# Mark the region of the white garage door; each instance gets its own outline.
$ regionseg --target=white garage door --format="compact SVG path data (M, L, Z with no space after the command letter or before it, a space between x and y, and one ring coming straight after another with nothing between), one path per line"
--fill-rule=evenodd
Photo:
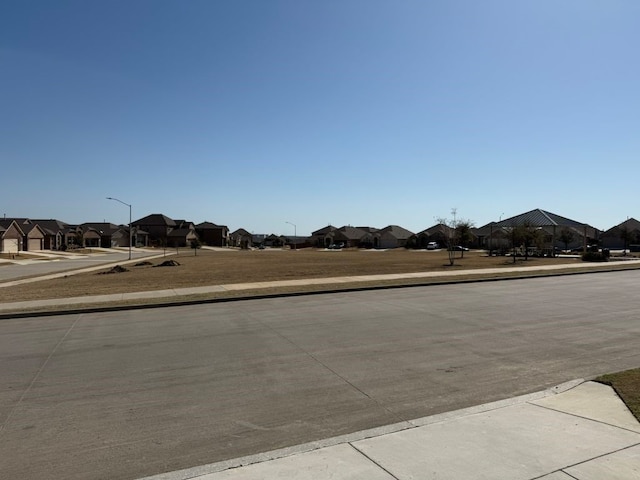
M17 239L5 239L3 243L3 253L18 253L18 248L19 244Z

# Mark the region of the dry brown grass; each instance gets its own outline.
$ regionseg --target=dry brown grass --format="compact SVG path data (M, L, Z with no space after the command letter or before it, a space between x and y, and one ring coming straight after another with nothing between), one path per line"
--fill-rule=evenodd
M107 275L87 273L0 289L0 302L9 302L48 298L59 298L213 285L280 280L437 271L445 272L483 268L512 267L513 263L511 257L487 257L484 253L466 252L464 258L457 258L453 267L448 265L447 251L414 251L401 249L384 251L351 250L329 251L307 249L296 251L282 250L226 251L199 250L194 257L193 250L185 249L178 254L166 257L178 261L181 266L171 267L137 266L130 264L126 266L129 271ZM516 264L530 266L575 263L580 260L572 259L531 258L527 261L519 260ZM161 258L151 261L155 265L163 262Z
M612 386L616 392L621 398L636 418L640 421L640 369L635 369L601 376L596 379L596 381Z

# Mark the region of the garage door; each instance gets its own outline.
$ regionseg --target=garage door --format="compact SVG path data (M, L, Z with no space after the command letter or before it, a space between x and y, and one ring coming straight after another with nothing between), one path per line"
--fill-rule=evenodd
M18 245L19 247L18 239L5 239L3 243L3 253L17 253L18 251Z
M42 250L42 246L41 239L37 238L33 239L28 239L28 251L31 251Z

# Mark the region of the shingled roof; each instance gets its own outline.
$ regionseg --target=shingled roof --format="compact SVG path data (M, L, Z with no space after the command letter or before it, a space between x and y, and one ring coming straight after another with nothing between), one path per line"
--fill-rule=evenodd
M152 214L135 221L131 223L134 225L155 226L163 226L176 227L176 222L170 218L162 214Z
M381 234L384 233L389 233L394 237L398 239L407 239L411 237L414 233L404 228L397 225L390 225L377 232Z

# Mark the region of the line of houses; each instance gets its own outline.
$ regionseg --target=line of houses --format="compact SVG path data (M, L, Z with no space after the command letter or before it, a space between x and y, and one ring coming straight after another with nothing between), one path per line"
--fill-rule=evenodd
M100 247L105 248L130 246L145 247L184 247L197 243L211 246L249 248L260 246L277 247L288 245L296 248L311 247L326 248L336 244L348 247L393 249L402 247L424 249L431 241L445 245L450 231L447 225L437 224L416 233L396 225L390 225L383 228L364 226L354 227L349 225L340 227L329 225L315 231L308 237L295 237L269 234L253 234L242 228L230 232L227 226L206 221L198 224L183 219L172 219L162 214L152 214L132 222L130 231L128 225L117 225L105 222L91 222L73 225L54 219L6 218L0 219L0 253L16 253L21 251L54 250ZM541 209L531 211L469 230L468 247L491 249L505 248L510 242L510 235L515 227L525 225L538 231L538 238L545 248L573 249L593 244L612 249L625 249L640 244L640 222L631 218L605 231L601 231L585 223L576 221Z

